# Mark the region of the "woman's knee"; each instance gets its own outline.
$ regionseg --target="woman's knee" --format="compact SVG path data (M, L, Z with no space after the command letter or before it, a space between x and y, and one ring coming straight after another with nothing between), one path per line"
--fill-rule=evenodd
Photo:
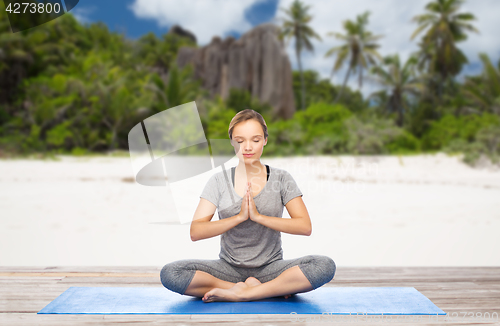
M177 268L174 263L169 263L165 265L164 265L160 273L160 279L163 286L169 289L172 287L172 284L174 280L175 276L178 272Z
M334 278L336 271L336 265L334 261L330 257L322 255L318 255L317 258L321 265L326 277L330 280L326 281L329 282Z
M311 268L316 277L314 277L317 284L313 284L313 286L318 287L329 282L334 278L336 270L336 265L334 261L330 257L323 255L310 255L305 257L309 262L311 264ZM320 286L319 283L323 283Z
M160 273L160 279L163 286L168 289L172 291L180 294L184 294L184 292L191 280L194 275L195 271L185 268L185 264L182 260L166 264L162 269Z

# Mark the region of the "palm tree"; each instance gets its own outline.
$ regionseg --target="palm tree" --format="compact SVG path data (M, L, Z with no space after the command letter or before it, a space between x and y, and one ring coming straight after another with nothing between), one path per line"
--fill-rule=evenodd
M410 38L413 39L422 32L427 29L420 44L421 49L419 53L420 67L426 67L429 73L437 73L444 82L448 77L457 75L468 61L462 51L456 47L456 43L467 39L466 31L478 32L478 30L469 22L476 19L472 13L459 13L460 6L463 4L464 0L436 0L425 5L426 13L414 17L413 20L419 25Z
M401 62L398 54L385 57L383 61L383 66L374 66L371 70L376 82L385 87L383 91L372 94L372 96L379 96L386 100L387 108L389 112L398 112L398 117L397 122L398 126L402 127L404 122L404 111L408 109L407 94L417 95L423 92L424 86L416 76L415 78L415 68L417 61L417 57L410 57L402 67ZM389 97L386 96L386 92L388 89L390 93Z
M288 17L288 19L283 19L282 32L281 30L280 38L289 40L291 37L295 38L295 50L301 78L301 86L302 90L301 95L301 107L303 111L305 108L305 88L302 67L300 55L303 48L312 52L314 51L310 38L315 38L321 41L321 37L308 25L312 18L308 13L310 6L306 6L299 0L294 0L289 9L282 8Z
M467 77L466 83L464 88L467 96L480 107L496 114L500 115L500 59L496 68L485 53L480 53L480 58L483 63L483 72L481 76L477 77Z
M345 43L340 46L334 47L328 50L324 57L329 57L335 54L337 55L330 78L331 79L334 73L340 69L348 59L348 69L341 89L337 95L335 102L339 100L352 71L359 71L358 82L360 87L362 87L362 73L363 69L367 69L370 64L372 65L376 63L376 59L382 58L376 49L380 46L375 42L383 36L381 35L374 35L365 29L368 22L369 11L365 13L356 17L356 21L347 20L343 22L343 27L346 32L345 34L334 32L330 32L326 35L333 36Z
M191 47L197 46L190 39L171 33L164 34L162 39L157 38L154 33L151 32L141 37L136 43L135 56L137 57L148 66L153 67L161 74L165 75L169 72L170 64L174 61L180 47L186 46Z
M200 82L193 78L193 70L191 64L179 69L176 64L171 63L168 75L164 75L152 74L146 88L151 90L157 95L158 103L162 103L155 110L159 112L165 109L171 108L187 102L199 95L206 95L200 88Z

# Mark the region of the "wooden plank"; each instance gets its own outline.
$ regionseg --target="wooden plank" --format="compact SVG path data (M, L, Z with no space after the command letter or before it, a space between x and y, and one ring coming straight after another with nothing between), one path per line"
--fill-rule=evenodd
M3 325L55 325L85 325L89 324L98 325L102 324L109 325L121 325L124 323L130 324L163 325L171 323L178 325L215 325L219 324L238 325L242 324L247 325L303 325L306 323L300 322L293 322L295 317L278 315L168 315L78 315L38 315L22 313L10 314L7 318L0 314L0 323ZM410 325L414 324L423 325L470 325L472 321L454 322L444 322L444 316L440 316L439 322L431 322L435 316L422 316L419 323L401 322L403 323L389 322L385 324L396 325ZM361 325L365 325L373 323L368 321L358 322L354 322L356 317L360 319L364 317L351 316L350 319L343 319L349 322L340 323L340 318L335 322L325 322L327 317L322 316L323 319L315 319L323 322L307 322L307 325L331 325L336 324ZM496 323L492 322L478 321L472 324L484 325L492 325ZM301 318L313 317L315 315L298 315ZM232 316L239 318L235 320ZM377 323L381 325L385 323Z
M60 278L67 277L154 277L158 278L160 274L158 273L113 273L109 272L91 273L69 272L56 272L52 273L44 272L20 272L22 273L14 272L0 272L0 280L4 279L8 279L26 277L62 277Z
M65 273L69 272L70 273L148 273L159 274L163 266L160 267L156 266L66 266L48 267L32 266L34 267L26 266L0 266L0 273L7 273L11 272L20 273L56 273L60 272Z
M487 274L498 277L500 273L500 267L338 267L336 278L340 275L355 277L361 277L365 279L372 277L376 278L385 274L394 277L405 277L405 275L412 275L420 277L424 277L429 276L433 277L458 275L465 277L473 275L482 275ZM33 267L21 266L0 266L0 272L75 272L79 273L84 272L93 272L100 273L104 272L113 273L159 273L162 267L156 266L136 266L132 267L128 266L85 266L77 267L73 266L41 267L37 266Z
M130 323L158 325L170 322L195 325L223 323L227 324L284 325L290 324L290 316L282 315L37 315L36 313L71 286L138 286L163 287L159 279L160 267L111 267L0 267L0 325L63 325L104 324L108 325ZM414 287L426 296L447 313L459 313L463 311L479 313L492 312L500 313L500 267L372 267L368 268L358 267L338 268L335 279L324 286L405 286ZM458 325L471 324L470 320L463 322L446 322L447 325ZM425 325L442 325L442 322L418 323ZM494 324L496 323L483 321L476 324ZM366 325L366 323L350 323L350 325ZM391 325L400 325L391 321Z
M70 284L68 283L75 284L113 284L118 283L125 284L134 284L132 283L141 284L157 284L161 285L161 280L158 274L155 278L145 277L110 277L106 278L88 277L74 277L61 279L58 283ZM128 286L124 285L122 286Z

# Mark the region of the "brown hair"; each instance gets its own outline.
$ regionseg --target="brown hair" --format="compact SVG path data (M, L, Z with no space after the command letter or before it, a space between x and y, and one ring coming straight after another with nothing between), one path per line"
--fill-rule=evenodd
M268 138L268 132L266 123L264 119L261 114L254 110L250 109L246 109L237 113L233 118L230 123L228 133L231 140L234 128L238 123L249 120L253 119L257 121L261 124L264 134L264 138Z

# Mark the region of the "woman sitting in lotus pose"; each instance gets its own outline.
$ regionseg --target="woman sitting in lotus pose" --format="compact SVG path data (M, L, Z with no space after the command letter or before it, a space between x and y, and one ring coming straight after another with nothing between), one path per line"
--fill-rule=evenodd
M249 301L280 296L287 298L291 295L310 291L322 286L332 280L337 267L330 257L319 255L310 255L294 259L284 260L281 244L281 232L292 234L309 236L312 231L311 221L301 196L303 195L291 175L285 170L261 164L260 158L268 139L267 126L262 116L254 110L247 109L237 113L230 123L228 134L239 160L239 164L231 169L231 177L224 171L218 172L209 179L203 191L190 228L191 239L195 241L221 235L221 248L218 260L185 259L166 264L162 269L160 275L162 284L170 290L185 295L201 297L204 302L221 301ZM282 219L283 207L286 207L291 219ZM219 211L219 221L211 221L217 207Z

